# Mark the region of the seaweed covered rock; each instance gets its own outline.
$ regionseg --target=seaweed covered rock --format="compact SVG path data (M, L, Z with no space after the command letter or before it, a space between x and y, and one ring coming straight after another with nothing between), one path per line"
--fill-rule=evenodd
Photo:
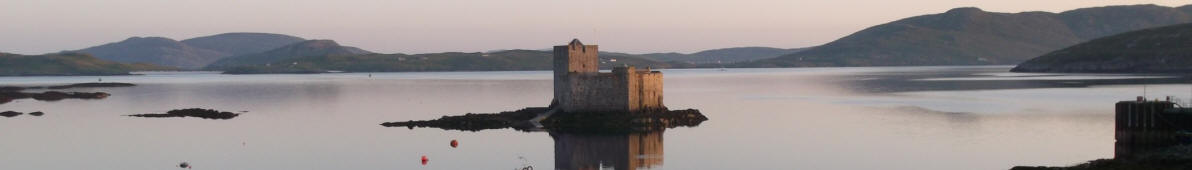
M18 116L24 113L12 111L3 111L5 112L0 112L0 116L7 117L13 117Z
M430 128L438 128L448 130L477 131L482 130L512 128L523 131L544 130L579 133L609 133L642 132L661 130L678 127L694 127L709 119L696 109L678 110L663 110L635 113L609 113L599 112L567 113L555 113L547 118L540 121L541 127L535 126L531 119L552 110L542 107L535 107L514 111L491 114L476 114L472 113L456 116L444 116L439 119L429 120L381 123L382 126L391 127L406 127L411 129L415 127Z
M110 94L102 92L68 92L50 91L40 93L28 93L30 98L41 101L57 101L69 98L76 99L102 99L110 96Z
M156 113L140 114L126 115L133 117L158 118L181 117L196 117L206 119L231 119L236 117L240 114L229 112L225 112L209 109L193 108L188 109L181 109L168 111L167 113L161 114Z
M390 122L382 123L381 126L392 127L406 127L411 129L415 127L425 128L427 127L444 129L449 130L474 131L493 129L502 129L506 128L525 129L531 127L527 121L533 118L539 114L548 111L548 108L527 108L515 111L504 112L492 114L482 114L468 113L464 115L454 116L444 116L438 119L432 120L397 122Z

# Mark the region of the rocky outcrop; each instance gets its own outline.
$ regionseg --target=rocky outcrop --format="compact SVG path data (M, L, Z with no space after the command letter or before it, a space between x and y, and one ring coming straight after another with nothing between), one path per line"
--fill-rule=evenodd
M382 123L381 126L392 127L406 127L412 129L415 127L424 128L438 128L448 130L475 131L493 129L515 128L521 130L528 129L532 126L526 122L540 113L546 112L548 108L527 108L515 111L511 111L491 114L484 114L468 113L463 115L453 116L444 116L438 119L433 120L429 120L397 122L390 122Z
M135 86L135 84L127 83L78 83L76 84L65 85L57 86L50 86L46 88L51 89L59 89L80 88L104 87L130 87Z
M3 111L5 112L0 112L0 116L5 117L9 117L9 118L18 116L26 113L11 111ZM42 116L46 113L40 111L36 111L34 112L28 113L29 115L34 116Z
M28 89L53 89L57 90L73 88L79 88L118 87L130 87L136 85L129 83L80 83L76 84L44 87L40 86L25 87L7 86L0 87L0 104L8 103L14 100L30 98L41 101L57 101L65 99L102 99L110 96L110 94L102 92L64 92L60 91L28 92L21 92Z
M41 101L57 101L65 99L102 99L111 95L103 92L71 92L49 91L38 93L12 92L14 91L0 91L0 104L1 104L13 101L11 100L30 98Z
M456 116L446 116L433 120L429 120L381 123L382 126L391 127L404 127L412 129L416 127L425 128L437 128L449 130L474 131L511 128L522 131L548 130L552 131L578 133L608 133L645 132L680 127L694 127L709 119L697 110L692 109L633 113L603 113L595 112L573 113L555 113L540 122L542 127L535 126L531 120L540 114L548 112L551 110L542 106L514 111L489 114L476 114L472 113Z
M13 117L18 116L24 114L20 112L10 111L3 111L5 112L0 112L0 116L7 117Z
M193 108L188 109L184 109L172 110L163 114L159 113L138 114L128 115L126 116L134 117L157 118L184 117L196 117L206 119L231 119L239 116L239 114L230 112L226 112L209 109Z

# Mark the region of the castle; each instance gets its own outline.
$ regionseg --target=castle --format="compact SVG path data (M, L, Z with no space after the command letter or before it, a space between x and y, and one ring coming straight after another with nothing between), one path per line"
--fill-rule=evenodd
M578 39L574 39L567 45L554 47L553 65L554 71L554 103L556 108L563 112L608 112L637 113L653 111L666 110L662 102L662 72L652 71L648 68L639 70L632 66L616 67L610 72L599 72L599 64L598 49L597 45L584 45Z

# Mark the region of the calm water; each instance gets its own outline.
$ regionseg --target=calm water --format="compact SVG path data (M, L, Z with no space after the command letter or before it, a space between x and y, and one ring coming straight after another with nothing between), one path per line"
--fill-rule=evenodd
M1192 95L1188 79L1163 76L1076 74L1029 74L1007 73L1008 67L872 67L868 68L822 68L698 70L665 70L665 104L672 109L698 108L711 119L698 127L670 129L662 132L600 136L541 132L529 133L508 129L468 132L425 129L388 128L377 125L381 122L432 119L445 115L500 112L547 105L551 98L550 72L488 72L372 73L297 75L224 75L209 73L151 73L147 75L101 77L106 82L130 82L140 86L124 88L74 89L78 91L104 91L113 95L103 100L66 100L55 102L20 100L0 105L0 111L46 111L46 116L0 117L0 169L173 169L184 160L198 169L514 169L532 165L535 169L577 168L728 169L1007 169L1015 165L1069 165L1113 156L1112 103L1141 95L1145 88L1150 97ZM247 113L232 120L209 120L193 118L134 118L120 115L161 112L195 107ZM0 85L48 85L96 81L97 77L2 77ZM447 145L452 138L461 141L458 149ZM428 165L419 164L422 154L430 158Z

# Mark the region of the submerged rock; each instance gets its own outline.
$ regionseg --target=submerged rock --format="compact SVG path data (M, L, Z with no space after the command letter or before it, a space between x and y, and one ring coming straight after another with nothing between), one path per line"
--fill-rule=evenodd
M5 112L0 112L0 116L7 117L13 117L18 116L24 113L12 111L3 111Z
M648 112L634 113L556 113L541 121L541 130L582 133L605 133L644 132L679 127L694 127L709 119L696 109L688 109L686 110L661 110ZM439 119L429 120L381 123L382 126L391 127L406 127L411 129L415 127L430 128L438 128L448 130L477 131L482 130L511 128L523 131L539 130L530 120L543 113L551 110L543 107L537 107L493 114L475 114L471 113L457 116L444 116Z
M180 117L195 117L207 119L231 119L236 117L240 114L229 112L225 112L209 109L193 108L188 109L181 109L168 111L167 113L161 114L156 113L125 115L128 116L134 117L157 118Z

